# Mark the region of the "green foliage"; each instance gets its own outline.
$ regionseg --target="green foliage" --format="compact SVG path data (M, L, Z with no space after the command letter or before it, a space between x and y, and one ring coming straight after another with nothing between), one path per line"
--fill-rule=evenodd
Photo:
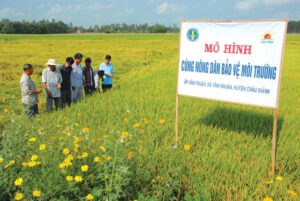
M299 134L299 121L300 111L297 107L300 99L298 76L300 59L299 54L300 37L296 35L287 35L279 105L279 132L277 156L277 172L274 179L271 174L271 146L272 110L185 97L180 97L180 143L174 146L174 130L176 79L178 60L178 35L113 35L86 35L0 35L1 52L0 65L1 82L0 95L0 105L2 129L0 140L0 157L4 159L0 164L0 198L5 199L13 199L19 191L26 200L35 200L31 192L35 189L42 191L39 200L86 200L88 194L92 194L95 200L251 200L262 200L267 197L271 197L275 200L299 200L300 187ZM32 121L27 121L23 116L18 83L22 72L21 68L24 63L32 63L35 71L32 79L40 86L40 74L50 56L62 63L67 56L71 56L78 51L91 58L95 69L108 52L112 57L112 62L115 66L114 88L111 92L86 98L69 108L49 114L45 113L45 97L41 94L39 106L41 114ZM83 182L67 181L66 176L77 176L83 177ZM20 177L24 181L19 187L13 183ZM83 165L89 165L86 173L81 169ZM70 165L67 159L70 154L73 158ZM47 148L40 150L40 144L45 144ZM94 157L100 157L100 162L94 162ZM183 147L190 144L190 150Z
M142 24L128 24L124 23L120 24L109 24L100 26L96 25L86 28L82 26L73 26L73 24L67 24L61 21L51 20L52 21L47 20L33 21L31 22L23 20L24 21L12 21L8 19L2 19L0 22L0 33L9 34L42 34L65 33L86 32L90 33L94 32L95 33L163 33L170 32L175 33L179 32L179 27L175 24L172 26L167 26L159 24L156 24L152 26L149 26L148 23Z

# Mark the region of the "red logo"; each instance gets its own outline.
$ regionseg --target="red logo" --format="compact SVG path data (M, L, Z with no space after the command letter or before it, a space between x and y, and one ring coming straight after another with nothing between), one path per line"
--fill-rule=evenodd
M266 33L264 36L265 41L266 40L270 40L272 37L270 33Z

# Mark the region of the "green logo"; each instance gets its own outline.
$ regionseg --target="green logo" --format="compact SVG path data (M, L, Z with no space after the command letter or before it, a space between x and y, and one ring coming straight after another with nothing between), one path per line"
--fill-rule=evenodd
M195 41L199 38L199 33L197 29L195 28L190 28L187 32L187 37L190 41L194 42Z

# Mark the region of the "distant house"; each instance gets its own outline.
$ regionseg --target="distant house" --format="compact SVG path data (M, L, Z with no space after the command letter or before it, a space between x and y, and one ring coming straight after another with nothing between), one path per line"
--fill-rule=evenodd
M81 32L80 28L79 30L78 28L76 31L77 34L80 34Z

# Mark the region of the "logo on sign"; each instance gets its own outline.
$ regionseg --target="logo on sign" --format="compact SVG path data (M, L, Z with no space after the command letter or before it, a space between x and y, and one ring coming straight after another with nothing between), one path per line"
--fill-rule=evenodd
M195 41L199 38L199 33L197 29L195 28L190 28L187 32L187 37L190 41L194 42Z
M272 44L274 41L272 35L272 33L271 33L267 32L269 33L264 33L263 36L263 40L262 38L261 43L268 43Z

